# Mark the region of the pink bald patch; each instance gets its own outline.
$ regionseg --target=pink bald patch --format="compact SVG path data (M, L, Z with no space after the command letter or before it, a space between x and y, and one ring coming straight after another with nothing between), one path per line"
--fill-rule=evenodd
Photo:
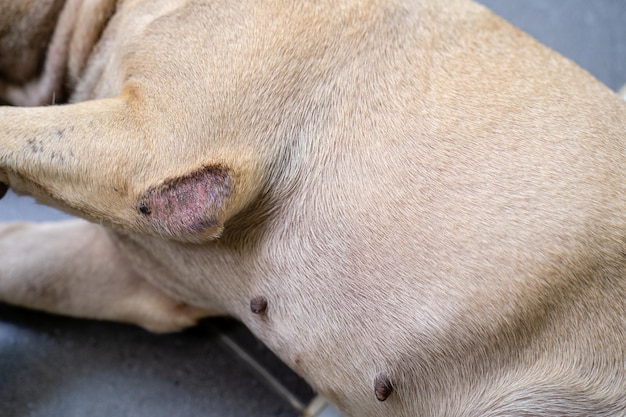
M232 181L226 170L220 167L206 167L187 175L167 180L163 184L149 189L139 201L138 209L159 235L164 235L185 240L214 228L221 226L218 216L222 210L226 199L232 191Z

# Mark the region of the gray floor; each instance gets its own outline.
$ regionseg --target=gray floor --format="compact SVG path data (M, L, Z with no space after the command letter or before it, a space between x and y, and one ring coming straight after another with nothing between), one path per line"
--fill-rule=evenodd
M187 332L168 336L155 336L130 326L70 319L31 312L0 305L0 417L88 416L177 417L209 416L232 417L298 416L297 407L313 399L313 394L307 386L288 370L241 326L225 320L208 321ZM585 68L610 87L616 89L626 82L626 0L483 0L484 4ZM25 220L61 220L65 215L35 204L30 200L9 194L0 204L0 221ZM332 410L326 410L326 416L336 415ZM281 394L280 387L286 387L288 392ZM259 363L263 369L254 368Z

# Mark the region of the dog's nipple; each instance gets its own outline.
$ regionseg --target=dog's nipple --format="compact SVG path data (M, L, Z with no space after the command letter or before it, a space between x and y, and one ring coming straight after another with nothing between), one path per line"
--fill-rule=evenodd
M384 373L380 373L375 379L374 384L375 389L375 393L377 400L381 401L381 402L386 400L394 390L391 381L388 376Z
M262 314L266 312L267 310L268 303L266 298L262 296L260 296L253 298L250 302L250 307L251 311L255 314Z

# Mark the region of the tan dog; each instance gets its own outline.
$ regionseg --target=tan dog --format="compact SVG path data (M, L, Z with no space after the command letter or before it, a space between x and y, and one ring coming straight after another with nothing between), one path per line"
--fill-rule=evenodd
M465 0L364 1L104 0L12 1L0 3L0 89L5 101L18 105L43 105L68 99L75 104L30 108L0 108L0 183L88 220L46 225L9 224L0 228L0 298L7 302L76 316L132 322L154 331L172 331L192 325L199 317L218 314L236 316L286 362L349 416L626 416L626 104L587 73L477 5Z

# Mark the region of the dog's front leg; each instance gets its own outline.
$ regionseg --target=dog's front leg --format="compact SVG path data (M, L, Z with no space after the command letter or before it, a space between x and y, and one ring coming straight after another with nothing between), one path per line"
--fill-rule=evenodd
M182 241L199 242L213 238L220 233L224 220L233 207L230 203L237 199L236 181L224 158L203 155L184 149L178 159L171 157L172 149L184 148L189 143L183 138L170 138L155 126L139 100L127 91L119 98L98 100L68 105L33 108L0 107L0 181L18 192L32 195L42 202L74 214L121 230L153 235Z
M81 220L44 224L17 223L0 225L0 300L21 306L78 317L126 322L138 325L155 332L176 331L195 324L196 320L211 313L185 304L168 296L143 279L140 273L131 267L116 242L115 235L100 226Z
M128 168L130 161L128 155L133 148L145 149L148 145L144 143L143 132L128 120L131 112L127 111L124 100L112 99L69 105L32 108L0 107L0 180L19 193L32 195L42 202L82 216L118 224L134 223L128 206L134 190L129 189L132 174ZM149 161L132 162L136 169L141 170L140 164L148 165Z

